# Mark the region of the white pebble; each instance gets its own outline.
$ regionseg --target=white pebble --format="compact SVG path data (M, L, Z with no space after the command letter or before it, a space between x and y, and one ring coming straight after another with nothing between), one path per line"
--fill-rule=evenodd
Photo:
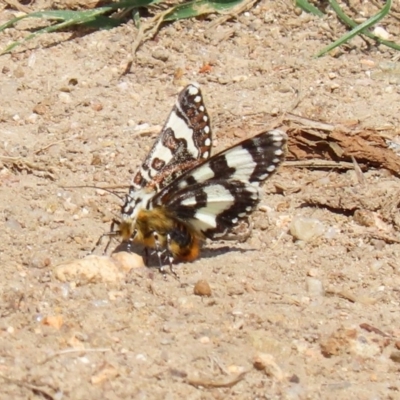
M143 354L137 354L136 356L136 360L141 361L147 361L147 357Z
M129 88L129 86L127 82L121 82L117 84L117 87L119 91L124 92L128 90Z
M32 123L36 123L39 116L37 115L39 114L34 113L30 114L27 118L27 122Z
M298 216L296 216L292 221L290 228L290 234L297 240L301 240L307 242L317 238L324 234L325 228L323 224L318 219Z
M323 283L318 279L311 277L307 277L306 279L306 283L307 291L311 297L321 297L325 295L325 291L323 285Z
M376 26L374 29L373 34L380 38L384 40L390 40L391 36L389 32L387 32L384 28L380 26Z
M71 103L72 100L70 95L68 93L64 92L60 92L58 96L60 101L61 101L61 102L66 104Z

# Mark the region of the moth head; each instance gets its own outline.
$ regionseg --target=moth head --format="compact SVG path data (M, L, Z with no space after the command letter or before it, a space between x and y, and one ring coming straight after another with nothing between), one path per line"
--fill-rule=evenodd
M127 241L131 239L134 235L135 229L135 224L136 222L134 218L128 217L123 219L119 223L119 229L118 229L123 240L123 241Z
M139 214L143 210L148 210L150 207L150 201L155 196L155 192L147 188L145 188L137 191L133 190L128 194L122 207L121 214L121 222L119 222L119 231L123 239L124 240L128 240L133 239L136 233L136 224Z

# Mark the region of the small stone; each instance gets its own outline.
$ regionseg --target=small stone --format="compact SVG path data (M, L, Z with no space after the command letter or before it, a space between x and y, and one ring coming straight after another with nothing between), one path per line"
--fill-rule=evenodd
M239 82L243 82L247 80L248 78L248 76L244 75L237 75L239 76L234 76L232 79L232 81L236 83Z
M54 316L48 316L44 318L42 322L43 324L54 328L58 330L62 327L63 323L63 316L61 315L56 315Z
M34 111L32 112L39 115L43 115L47 113L48 108L47 106L41 103L40 103L36 105L35 105L32 111Z
M71 103L72 102L72 98L71 98L70 94L64 92L60 92L58 96L60 101L65 104Z
M354 343L356 339L357 335L357 329L347 329L341 328L334 332L326 338L322 339L320 343L321 352L323 356L329 358L333 356L337 356L351 351L351 347Z
M390 358L393 362L400 363L400 351L394 351L390 354Z
M300 7L296 7L294 10L295 15L299 16L301 15L303 11Z
M311 268L307 273L308 276L311 277L317 277L319 273L318 274L318 269L314 268Z
M384 28L380 26L376 26L374 29L373 34L378 37L384 40L390 40L391 38L391 34L384 29Z
M26 118L27 122L32 123L32 124L37 123L38 118L38 114L34 113L32 113Z
M101 111L103 108L103 104L101 102L97 101L92 101L91 104L91 108L95 111Z
M296 375L294 374L289 378L289 382L298 384L299 382L300 384L300 378Z
M306 280L307 292L313 297L321 297L325 295L325 291L323 285L321 281L315 278L311 277L307 277Z
M116 261L124 272L128 272L133 269L140 268L144 268L145 266L143 259L144 258L135 253L127 252L119 252L117 253L113 253L111 256L112 259Z
M297 240L301 240L307 242L311 241L321 236L325 232L325 228L323 224L318 219L299 216L296 216L292 221L290 228L290 234Z
M127 82L121 82L117 84L117 89L122 92L125 92L129 90L129 86Z
M123 275L119 270L117 266L110 257L91 255L81 259L75 260L61 264L55 267L54 272L54 276L59 280L63 282L73 282L77 285L83 285L93 283L107 283L116 282L122 279Z
M200 280L195 284L194 289L194 294L200 296L211 296L212 293L211 288L208 282L204 280Z
M273 116L275 116L279 115L280 111L280 109L276 107L275 107L271 110L270 114Z
M376 225L375 222L374 213L366 210L361 210L357 209L359 210L355 210L353 217L355 222L362 226L369 227L373 227Z
M278 380L278 381L282 381L285 377L283 372L276 362L274 357L270 354L264 353L258 353L255 357L253 363L254 367L259 370L264 370L267 375L272 377Z
M95 166L99 166L102 165L102 161L101 157L98 153L94 153L93 152L92 157L91 165Z
M329 87L332 92L338 89L339 87L340 89L340 85L337 83L332 83Z
M206 336L204 336L200 338L199 341L202 344L209 344L210 342L210 338Z
M164 62L168 60L169 56L167 52L165 50L161 49L155 49L152 54L152 56L153 58Z

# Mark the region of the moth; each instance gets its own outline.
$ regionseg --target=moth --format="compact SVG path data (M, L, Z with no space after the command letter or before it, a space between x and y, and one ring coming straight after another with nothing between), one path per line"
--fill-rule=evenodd
M167 260L173 273L173 261L191 261L198 258L201 244L206 239L216 239L225 235L243 219L250 215L260 200L260 184L275 173L285 157L287 135L282 130L276 129L264 132L243 141L211 157L212 137L210 121L199 85L193 83L184 88L180 94L159 136L134 177L122 207L120 220L114 220L109 236L121 236L129 250L134 242L155 250L158 256L160 269L164 272L164 264ZM116 224L118 229L114 230Z

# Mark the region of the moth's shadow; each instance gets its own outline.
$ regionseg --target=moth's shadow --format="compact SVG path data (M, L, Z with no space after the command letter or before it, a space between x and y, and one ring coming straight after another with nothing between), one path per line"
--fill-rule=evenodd
M142 256L145 262L146 266L151 268L154 267L156 268L160 266L159 261L154 249L146 249L139 245L135 244L129 244L125 242L122 242L114 249L112 253L116 253L125 251L135 253ZM249 251L253 251L257 249L252 248L244 249L236 246L222 245L221 247L217 247L211 248L204 245L201 249L200 258L204 258L206 259L211 258L230 252L234 252L245 253ZM168 261L167 259L164 261L164 265L168 265Z

